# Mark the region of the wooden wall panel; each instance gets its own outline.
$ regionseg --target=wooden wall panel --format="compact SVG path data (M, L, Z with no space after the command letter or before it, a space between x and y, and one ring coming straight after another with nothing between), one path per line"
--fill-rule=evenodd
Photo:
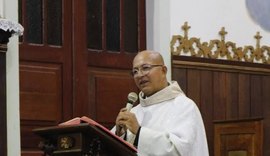
M251 116L254 117L262 117L263 113L262 115L262 79L260 75L251 75L251 83L250 81L251 89L250 99L251 103Z
M37 64L21 63L20 68L20 94L21 100L20 98L21 106L21 120L34 120L38 119L44 121L48 121L56 123L60 121L61 117L61 110L62 105L60 105L62 102L62 96L61 92L62 88L61 73L61 65L47 64Z
M198 105L199 108L200 106L200 72L199 70L195 70L191 69L187 71L187 93L192 100Z
M264 128L264 144L264 156L269 156L270 154L270 147L269 149L270 141L270 108L270 76L264 76L262 79L262 88L263 86L262 93L263 96L262 101L263 112L264 120L264 124L263 122Z
M41 138L40 138L32 132L33 129L38 128L41 126L43 126L45 125L39 122L30 122L26 123L25 121L20 121L22 122L21 125L22 125L21 128L21 136L24 136L22 137L21 138L21 145L24 150L25 151L33 149L37 150L38 149L40 148L38 146L41 140ZM36 125L33 124L36 123Z
M207 139L209 147L209 151L210 155L213 155L213 151L214 151L213 147L214 141L214 128L212 123L213 119L213 97L212 99L213 91L213 73L209 71L201 71L201 75L200 80L201 78L200 89L201 97L200 106L201 114L203 118L204 123L207 134Z
M39 127L56 125L61 121L62 117L62 70L61 65L57 64L41 63L21 62L20 67L20 107L21 129L21 133L24 137L21 137L22 147L24 149L36 147L38 146L39 140L38 136L32 133L32 129Z
M125 107L127 102L127 97L130 92L134 92L138 93L138 90L135 84L133 79L129 73L129 71L123 70L114 70L98 68L89 68L89 92L90 102L89 115L96 120L102 124L110 128L115 124L115 119L121 108Z
M250 99L246 97L250 97L250 75L248 74L241 74L240 72L239 76L238 91L238 103L239 101L238 112L239 110L238 115L239 119L249 118L251 109L250 106Z
M178 82L183 92L187 94L187 69L179 68L173 68L172 70L173 76L172 74L172 79Z
M219 122L215 123L215 156L229 156L229 153L237 152L241 151L247 154L246 156L262 156L262 123L261 119L257 119L255 120L243 120L241 121L237 120L233 121Z
M226 73L226 94L225 92L226 98L226 119L230 120L237 119L238 117L238 86L238 74L236 73Z
M226 118L226 90L225 92L226 84L226 73L224 72L214 72L213 75L213 87L214 85L213 93L212 98L213 96L214 110L214 120L225 120ZM211 83L210 81L209 83Z

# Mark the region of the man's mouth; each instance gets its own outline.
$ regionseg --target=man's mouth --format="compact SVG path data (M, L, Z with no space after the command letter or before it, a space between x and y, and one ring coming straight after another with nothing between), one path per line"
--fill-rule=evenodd
M140 81L139 85L140 83L140 86L142 86L149 82L150 81L145 80L141 80L143 81Z

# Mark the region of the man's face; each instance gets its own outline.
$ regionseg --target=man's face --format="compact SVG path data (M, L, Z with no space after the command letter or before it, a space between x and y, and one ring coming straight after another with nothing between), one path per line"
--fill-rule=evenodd
M146 96L150 96L155 93L164 88L164 81L166 81L166 68L162 63L157 61L153 59L148 55L150 54L141 53L143 54L139 54L134 58L133 65L133 75L135 82L137 86Z

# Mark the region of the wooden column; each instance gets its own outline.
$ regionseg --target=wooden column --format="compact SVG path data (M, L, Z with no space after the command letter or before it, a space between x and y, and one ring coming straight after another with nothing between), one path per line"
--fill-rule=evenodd
M7 44L9 41L9 37L11 36L11 32L0 30L0 155L3 156L7 155L7 113L6 106L7 102L6 84L6 60Z

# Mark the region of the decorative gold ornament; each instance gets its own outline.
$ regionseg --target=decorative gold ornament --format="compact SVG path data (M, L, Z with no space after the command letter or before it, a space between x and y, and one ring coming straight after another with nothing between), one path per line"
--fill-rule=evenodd
M176 55L176 56L189 54L194 57L198 57L216 59L224 59L234 61L261 63L266 64L270 64L270 47L265 45L263 46L260 45L260 41L262 37L258 31L254 37L256 40L256 47L249 45L242 47L237 47L235 42L227 41L226 42L225 37L228 33L223 26L219 32L221 39L215 39L208 42L201 42L200 39L195 37L189 38L188 33L190 27L186 21L182 27L181 27L184 32L184 36L178 35L173 35L171 40L170 47L172 55Z
M74 145L74 141L71 137L67 136L62 136L64 137L60 137L59 140L59 144L61 149L69 149L73 147Z

